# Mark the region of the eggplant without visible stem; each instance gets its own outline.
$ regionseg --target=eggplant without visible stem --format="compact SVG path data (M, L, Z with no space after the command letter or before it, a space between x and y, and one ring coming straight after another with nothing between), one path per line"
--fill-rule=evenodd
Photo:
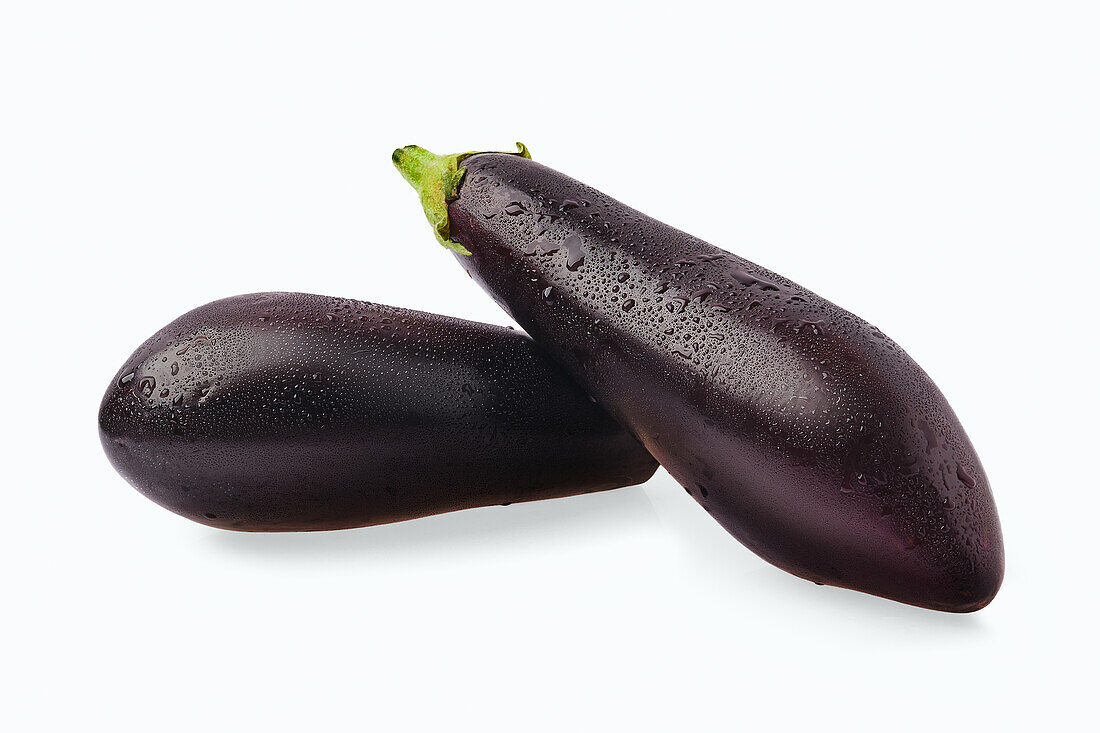
M774 565L817 583L847 587L930 608L958 612L980 609L993 598L1002 581L1004 562L1001 530L986 475L956 416L928 375L896 344L873 326L786 278L650 218L592 188L533 161L521 144L519 154L487 153L438 156L414 145L394 151L394 163L415 189L440 242L456 252L462 265L583 388L636 436L701 505L736 538Z
M336 529L398 521L472 507L568 496L645 482L658 465L636 441L595 404L526 335L506 328L346 299L294 293L261 293L218 300L185 314L146 341L118 372L103 400L99 415L100 439L113 466L142 493L164 507L202 524L243 531L290 531Z

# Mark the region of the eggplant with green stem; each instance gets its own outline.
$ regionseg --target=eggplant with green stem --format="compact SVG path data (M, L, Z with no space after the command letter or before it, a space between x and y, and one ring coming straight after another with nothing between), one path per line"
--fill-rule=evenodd
M1001 584L1004 568L1002 534L986 474L958 419L933 381L897 344L872 325L784 277L655 220L582 183L534 162L521 144L519 153L470 153L440 156L413 145L394 151L393 162L418 193L439 242L454 251L461 264L592 397L632 433L721 525L762 558L800 577L938 610L966 612L988 605Z

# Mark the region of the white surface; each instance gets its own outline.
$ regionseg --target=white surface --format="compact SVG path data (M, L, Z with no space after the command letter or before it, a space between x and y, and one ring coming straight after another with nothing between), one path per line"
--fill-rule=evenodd
M0 233L3 250L4 511L0 729L9 730L207 730L544 731L673 730L1078 730L1095 724L1097 448L1096 343L1099 27L1095 3L806 3L674 3L600 10L595 3L320 4L5 3L0 13ZM539 504L471 511L374 529L315 535L233 535L186 522L145 500L110 469L96 438L97 403L118 365L145 337L189 308L234 293L283 289L341 295L506 324L506 318L434 243L413 195L388 161L392 148L414 142L442 152L509 145L520 138L537 158L653 215L789 276L872 321L904 345L947 394L982 457L1000 506L1009 562L1004 589L991 607L969 617L941 614L800 581L764 564L729 537L662 472L643 488Z

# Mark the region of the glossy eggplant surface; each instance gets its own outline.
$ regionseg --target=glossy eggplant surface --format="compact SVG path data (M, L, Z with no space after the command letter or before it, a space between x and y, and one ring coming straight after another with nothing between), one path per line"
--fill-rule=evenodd
M642 483L654 473L657 462L525 335L511 329L364 302L299 293L262 293L219 300L189 312L150 337L123 365L104 396L98 418L102 443L113 466L144 495L176 513L210 526L247 531L288 531L334 529L386 523L473 507L560 497Z
M647 449L722 526L761 557L798 576L940 610L968 612L986 606L1000 587L1004 568L1002 535L988 480L972 444L938 387L900 346L868 322L778 274L653 219L576 180L530 160L526 152L438 156L411 145L394 152L394 163L417 191L438 240L454 251L461 264L592 397L643 442Z

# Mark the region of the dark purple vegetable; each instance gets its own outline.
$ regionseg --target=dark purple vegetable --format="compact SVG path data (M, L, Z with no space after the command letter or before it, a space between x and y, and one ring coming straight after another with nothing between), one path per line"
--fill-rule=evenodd
M567 496L645 482L655 471L656 463L635 440L598 408L527 336L510 329L346 299L291 293L264 293L219 300L185 314L146 341L123 366L105 396L98 416L102 443L114 467L148 498L196 522L227 529L254 531L324 530L386 523L479 506Z
M785 278L652 219L579 182L529 160L526 153L437 156L412 145L394 152L394 163L416 189L441 242L460 253L460 263L604 408L629 429L712 516L748 547L773 564L811 581L851 588L934 609L963 612L981 608L995 596L1003 576L1003 544L997 514L984 471L956 416L932 381L902 349L873 326Z

